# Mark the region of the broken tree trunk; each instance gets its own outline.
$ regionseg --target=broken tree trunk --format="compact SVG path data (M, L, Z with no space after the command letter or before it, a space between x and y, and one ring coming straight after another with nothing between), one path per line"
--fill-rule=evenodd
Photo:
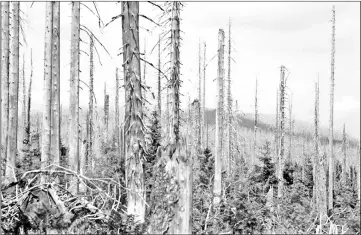
M222 142L223 130L222 126L223 120L222 118L223 114L223 84L224 76L223 78L224 70L224 33L223 29L219 29L218 38L218 67L217 90L217 98L216 121L216 131L215 136L216 134L215 147L215 166L214 187L213 191L214 195L213 203L217 206L220 202L221 192L221 183L222 179L221 175L222 169Z

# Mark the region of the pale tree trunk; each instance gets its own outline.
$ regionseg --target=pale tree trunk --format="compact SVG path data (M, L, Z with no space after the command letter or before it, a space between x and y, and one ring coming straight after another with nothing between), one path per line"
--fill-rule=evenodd
M319 176L318 187L319 191L318 206L320 216L320 220L321 226L326 222L327 216L327 190L326 185L327 181L326 177L327 167L327 160L326 151L322 151L324 152L320 155L319 172Z
M140 54L139 43L139 2L122 2L122 13L123 17L122 24L122 34L124 49L123 59L124 63L124 76L126 95L125 127L126 147L126 175L127 187L131 190L128 191L127 214L135 216L135 220L143 224L145 213L145 193L143 167L143 157L145 145L144 137L143 114L143 105L141 81L140 61L139 52Z
M2 53L3 55L2 48L2 32L3 24L2 26L3 18L2 3L0 3L0 78L1 80L2 78ZM2 163L3 162L2 151L2 108L1 104L2 94L2 83L0 79L0 162ZM0 188L2 188L2 165L1 163L0 165ZM0 208L3 208L2 207L2 193L0 189ZM0 218L2 218L2 210L0 209ZM0 233L2 233L2 229L0 225Z
M86 166L87 170L91 171L92 167L88 167L94 164L91 163L94 161L93 147L94 139L94 125L93 118L94 108L93 104L94 96L94 62L93 58L94 44L93 35L91 35L90 38L90 59L89 64L90 62L89 91L89 101L88 105L89 113L88 132L87 137L88 149L87 153Z
M26 115L26 87L25 70L25 56L23 53L23 60L22 77L22 113L22 132L21 139L23 148L24 148L26 144L24 144L24 140L26 133L26 122L27 124Z
M179 2L172 2L171 35L171 73L170 83L171 85L171 110L172 114L169 123L168 143L166 150L162 155L170 154L166 167L168 174L171 174L179 184L179 199L175 208L174 215L168 232L171 234L190 234L192 231L192 176L192 160L187 147L187 143L181 143L180 138L180 101L179 97L180 81L180 58L179 54L180 40L180 16L179 18L181 3Z
M255 164L256 157L257 143L257 137L258 119L258 98L257 94L258 84L258 80L256 77L256 81L255 98L255 115L254 132L254 145L253 152L252 165L251 163L252 167L251 169L253 169Z
M346 162L347 154L347 148L346 143L347 145L347 139L345 127L345 123L343 126L343 131L342 148L343 155L342 160L342 178L341 180L343 185L346 186L347 178Z
M317 209L319 209L320 195L319 191L320 165L320 159L319 154L320 156L319 141L319 97L318 82L316 82L315 85L315 97L314 118L314 148L313 169L313 179L314 183L313 192L314 201ZM304 148L304 142L305 136L304 133L302 137L303 139L303 150ZM323 199L326 200L327 198Z
M198 136L197 142L198 150L203 148L203 129L202 114L202 110L201 106L202 102L202 85L201 66L201 45L199 40L199 53L198 57L199 61L198 68L198 96L199 106L200 104L198 111L198 117L197 124L198 122L197 131L197 138Z
M289 137L289 146L288 159L291 160L292 154L292 137L293 133L292 122L293 121L292 116L292 94L289 100ZM305 179L303 178L304 174L305 160L305 156L303 156L302 161L303 161L302 168L302 179Z
M2 37L1 46L2 50L1 65L1 100L2 98L1 107L1 111L2 111L1 115L2 121L1 126L2 126L1 151L1 155L6 162L7 156L8 129L9 121L9 68L10 38L9 19L10 15L10 11L9 2L1 2L2 9L1 10L1 39Z
M227 162L227 172L229 177L231 174L231 149L232 145L231 140L232 117L232 104L231 83L231 20L229 20L229 28L228 49L228 73L227 94L227 120L226 118L227 126L227 138L226 143L227 148L226 152L227 152L226 156Z
M278 171L278 198L282 198L283 196L283 192L284 180L283 176L284 164L284 146L285 118L285 67L281 65L281 70L280 91L280 102L279 106L280 110L280 148L278 156L278 166L279 164Z
M51 95L51 148L51 156L53 164L60 165L60 2L53 2L53 10L52 21L53 25L52 30L52 72L51 70L52 75L51 84L52 88Z
M107 142L108 142L108 137L109 121L109 94L108 96L105 92L104 101L104 115L105 113L104 122L105 127L104 130L104 141Z
M334 177L334 155L333 150L334 152L333 141L333 126L334 94L334 74L335 52L335 6L333 6L332 10L333 14L332 23L332 40L331 61L331 76L330 83L331 81L330 88L330 109L329 130L329 165L329 169L328 200L328 209L331 210L333 209L333 199Z
M51 103L52 93L51 95L52 87L52 34L53 22L52 24L53 17L53 2L46 2L46 10L45 41L44 50L44 72L43 95L43 108L43 118L42 133L41 137L42 141L41 152L41 167L43 168L47 166L51 160L50 152L51 150ZM41 179L44 183L46 179L43 175Z
M222 126L223 104L223 84L224 76L223 78L224 70L224 31L221 29L219 29L218 38L218 67L217 90L217 98L216 121L216 131L215 136L216 134L215 147L215 166L214 187L213 191L214 195L214 200L213 202L216 207L220 202L222 174L221 176L222 168L222 142L223 130Z
M26 119L27 121L25 129L25 135L24 139L27 147L28 149L30 146L30 141L31 123L31 92L32 82L33 70L32 53L32 49L31 52L31 68L29 85L28 89L27 104L27 117Z
M203 65L203 90L202 107L202 120L203 132L201 134L204 136L204 127L205 129L206 121L206 116L205 109L206 111L205 103L206 85L206 50L206 44L204 41L204 48ZM206 146L204 147L208 147L208 141L206 141ZM208 134L209 133L206 133L206 139ZM204 143L201 144L204 146ZM202 138L204 141L204 137Z
M158 73L157 90L157 99L158 111L158 115L160 118L162 114L161 103L161 88L162 90L161 83L161 48L160 37L159 35L158 50Z
M116 87L115 104L115 118L116 134L117 150L117 154L119 157L120 153L120 135L119 131L120 129L120 125L119 120L120 122L119 111L119 75L118 68L116 68Z
M72 2L72 13L71 36L71 48L70 89L70 114L69 137L69 164L72 171L79 172L79 153L80 149L79 142L79 71L80 67L79 54L80 46L79 48L80 38L80 2ZM69 190L74 194L77 194L79 189L78 181L75 177L71 177L70 186Z
M15 180L15 164L17 152L17 141L18 119L18 99L19 77L19 22L20 2L12 2L11 29L11 36L10 40L11 47L10 51L11 53L10 58L9 81L9 129L8 133L9 137L8 141L7 156L6 168L5 177L10 181Z
M279 92L277 88L277 94L276 111L276 117L275 138L275 144L276 156L278 156L279 152L278 154L279 148Z

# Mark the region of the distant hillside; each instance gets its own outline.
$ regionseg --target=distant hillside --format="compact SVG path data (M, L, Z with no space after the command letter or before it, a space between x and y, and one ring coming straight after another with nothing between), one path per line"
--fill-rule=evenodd
M295 137L303 137L309 139L307 140L312 140L313 136L313 128L312 124L303 121L295 120L295 131L294 133ZM275 116L268 114L260 114L260 122L259 120L258 128L265 131L269 131L273 132L275 129ZM238 116L239 123L238 121L239 126L249 129L254 130L254 114L248 113ZM208 125L215 125L216 110L206 110L206 121ZM321 136L320 140L322 144L326 144L328 141L328 132L327 128L320 127ZM338 144L342 143L341 133L335 133L335 139L333 143ZM353 138L350 139L350 147L357 147L358 141ZM286 128L288 128L288 124L286 124ZM301 132L304 130L304 133Z

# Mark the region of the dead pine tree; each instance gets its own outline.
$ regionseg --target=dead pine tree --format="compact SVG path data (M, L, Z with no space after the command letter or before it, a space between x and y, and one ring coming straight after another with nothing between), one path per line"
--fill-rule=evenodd
M31 121L31 94L32 84L33 68L32 53L32 49L31 52L30 65L31 63L30 77L28 89L27 102L27 109L26 116L27 114L26 121L25 132L24 141L26 148L29 148L30 146Z
M228 176L230 176L231 170L231 160L230 162L232 150L231 152L232 146L231 138L232 132L231 134L232 122L232 104L231 83L231 21L229 18L229 25L228 46L228 69L227 90L227 117L226 115L227 128L226 133L227 131L226 138L227 136L226 143L226 148L227 148L226 152L227 164L227 168L226 166Z
M161 88L162 90L161 81L161 48L160 37L159 35L158 48L158 72L157 89L157 99L158 115L160 118L162 114L161 103L162 98L161 97Z
M280 111L280 129L279 127L280 134L280 138L279 142L280 144L279 148L278 161L278 194L278 198L282 198L283 196L283 190L284 182L283 173L285 161L284 156L284 148L285 126L285 91L286 87L285 74L285 67L282 65L280 70L281 74L279 90L280 90L279 113Z
M275 119L276 117L275 132L275 144L276 156L278 156L279 152L278 154L279 148L279 92L277 88L277 93L276 110L276 115Z
M8 132L7 159L6 164L5 179L11 182L11 181L15 180L15 164L17 153L17 141L18 119L18 100L19 78L19 31L20 27L19 23L20 17L19 18L20 8L20 2L12 2L11 26L10 35L11 35L10 40L11 50L10 48L11 55L10 53L9 80L9 119Z
M87 143L88 143L87 148L87 153L85 163L86 167L85 171L93 169L91 168L93 167L88 167L93 165L94 157L93 151L94 135L94 123L93 119L94 115L94 66L94 42L93 35L90 35L89 62L89 98L88 107L89 113L88 122Z
M315 95L314 116L314 148L313 169L313 181L315 182L313 188L313 199L317 208L319 209L319 201L320 203L319 194L319 181L320 159L319 154L320 156L319 131L319 84L317 81L315 84ZM303 134L302 138L305 139L305 135ZM304 147L304 142L303 145ZM326 197L325 200L327 199Z
M26 115L26 87L25 70L25 56L23 53L23 59L22 76L22 115L21 113L22 119L22 129L21 140L23 144L23 150L25 146L24 140L26 133L26 122L27 124Z
M203 134L202 136L203 131L202 112L201 103L202 105L201 99L202 101L202 81L201 62L201 48L200 39L199 41L198 60L198 97L199 109L197 114L199 119L197 121L197 149L199 150L203 148Z
M51 60L52 58L51 81L51 117L51 159L54 164L59 165L60 163L60 115L61 117L60 110L60 2L53 2L52 17L52 51Z
M222 147L223 149L222 142L223 130L222 125L223 121L222 116L223 118L223 106L224 108L223 99L223 84L224 76L223 78L224 70L224 33L223 29L219 29L218 36L218 66L217 89L217 102L216 115L215 148L215 167L214 186L213 190L214 198L213 202L215 207L219 205L220 201L221 193L222 177L221 172L222 174Z
M205 135L204 130L206 123L206 115L205 110L206 110L205 106L206 102L205 104L206 85L206 44L204 41L204 45L203 68L203 89L202 106L201 104L202 110L202 120L203 132L201 133L203 137L204 135ZM206 143L205 147L208 147L208 141L206 141ZM206 133L206 139L208 134L209 133ZM202 144L204 148L204 143L202 143ZM203 138L204 141L204 137Z
M333 6L332 11L332 39L331 60L331 67L330 88L330 107L329 128L329 163L329 170L328 197L328 209L331 210L333 209L333 200L334 178L334 161L333 130L333 124L334 102L334 75L335 53L335 6Z
M143 166L143 159L145 144L144 138L145 128L143 121L143 105L140 60L139 35L139 2L122 2L122 38L124 47L123 60L126 102L125 107L125 123L124 127L126 147L126 182L127 186L130 190L128 192L127 213L135 216L135 220L143 224L145 213L145 192Z
M80 49L79 45L80 41L80 2L72 2L72 12L71 35L71 53L70 76L70 98L69 107L70 111L69 138L69 165L71 169L76 172L79 172L79 154L80 150L79 139L79 72L80 66L79 53ZM74 194L77 194L79 189L78 181L75 176L71 177L69 190Z
M9 69L10 37L10 4L8 1L0 2L2 8L1 11L1 39L2 37L1 46L2 50L1 65L1 100L2 98L1 107L1 117L2 121L1 126L2 126L1 139L1 145L3 146L1 149L1 155L6 162L7 158L7 148L8 136L9 114Z
M120 129L119 104L119 77L118 68L116 68L116 75L115 73L116 81L116 87L115 104L115 118L116 134L117 152L118 157L120 154L120 135L119 131Z
M2 41L3 37L2 36L3 26L2 24L3 20L2 16L3 16L2 6L3 6L1 2L0 4L0 79L2 79L2 65L3 67L2 60L2 49L3 49L2 45ZM1 146L2 144L2 112L1 101L0 103L0 162L2 163L3 161ZM2 165L1 163L0 166L0 188L2 188ZM0 80L0 101L2 98L2 80ZM3 208L2 207L2 193L0 190L0 208ZM2 210L0 209L0 218L2 218ZM0 225L0 233L2 233L2 229Z
M253 155L251 165L252 166L251 169L253 169L255 164L255 161L257 157L256 155L257 145L257 138L258 120L258 96L257 92L258 86L258 78L256 78L255 98L255 113L254 130L254 138Z
M342 143L342 175L341 180L343 185L346 185L347 179L346 161L347 155L347 137L345 128L345 124L343 124L343 128Z

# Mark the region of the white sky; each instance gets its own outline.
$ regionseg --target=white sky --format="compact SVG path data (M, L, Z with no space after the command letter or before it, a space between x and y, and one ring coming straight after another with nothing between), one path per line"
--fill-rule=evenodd
M186 105L188 95L193 99L197 95L198 73L198 41L207 42L207 56L208 60L217 53L218 28L223 28L228 38L228 21L230 16L232 23L233 57L236 63L232 63L232 89L233 99L238 101L240 109L246 113L253 111L255 80L258 75L259 107L260 112L266 114L274 114L276 107L276 92L279 82L279 67L284 64L290 72L288 85L293 94L293 115L296 119L312 123L313 118L314 84L319 73L320 85L320 112L322 126L328 126L329 110L330 60L331 50L331 8L334 3L336 7L335 110L335 129L340 131L345 121L348 134L360 140L360 3L356 2L341 3L313 2L224 2L187 2L181 14L182 45L180 54L182 65L181 69L183 84L181 91L184 95L183 100ZM107 82L107 90L110 95L110 106L114 110L115 90L115 67L121 67L122 57L116 56L122 44L121 33L121 18L115 21L103 30L99 30L97 18L86 7L81 6L81 22L95 33L112 55L112 59L98 46L103 66L101 66L95 53L95 93L98 104L103 105L104 82ZM27 81L29 77L29 69L30 48L33 49L34 74L33 79L33 108L41 110L42 103L45 13L45 2L35 2L31 9L31 2L20 4L25 22L24 29L28 45L21 48L21 53L25 52ZM61 2L61 99L63 110L67 108L69 100L70 46L71 5L67 2ZM142 18L139 25L152 31L140 30L140 46L142 52L146 41L147 60L157 65L157 48L149 56L149 51L156 43L160 31L154 24ZM217 77L217 59L215 58L207 69L206 104L207 108L215 108L216 83L212 81ZM102 20L106 23L121 12L120 4L109 2L97 2ZM160 10L146 2L140 2L140 13L157 21ZM89 82L88 55L81 54L81 78L85 83ZM155 89L157 72L147 65L146 83ZM88 101L88 91L84 85L80 95L80 104L85 108ZM81 49L89 52L88 37L83 31L80 38L87 43L81 43ZM84 3L94 10L92 3ZM124 96L121 92L121 104Z

